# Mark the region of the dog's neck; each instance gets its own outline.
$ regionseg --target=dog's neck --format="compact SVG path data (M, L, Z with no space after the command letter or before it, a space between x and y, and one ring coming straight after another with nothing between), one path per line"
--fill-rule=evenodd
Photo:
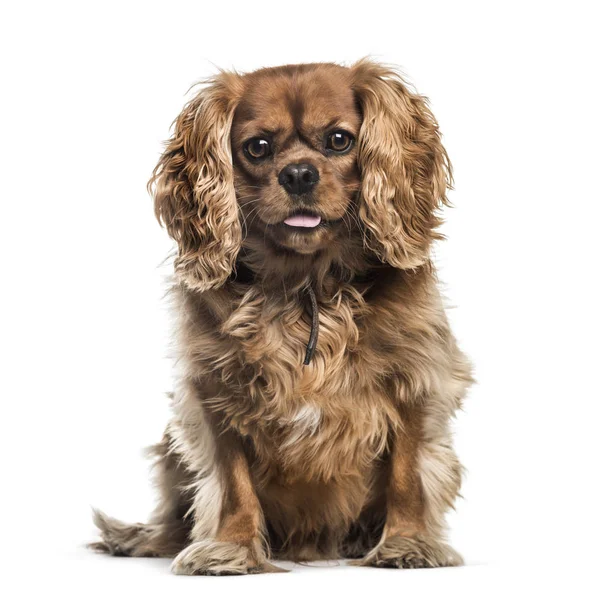
M352 252L324 252L313 255L294 255L290 253L264 253L245 246L239 254L234 274L223 288L208 291L205 295L209 310L222 321L230 317L233 304L232 300L243 298L249 287L260 287L265 299L282 298L288 303L296 296L310 316L310 334L303 364L311 364L318 339L319 327L319 313L323 304L339 303L343 297L354 298L356 302L363 303L380 288L391 283L402 274L400 270L381 262L373 255L358 247Z
M312 254L299 254L290 250L271 246L267 243L250 243L246 241L238 257L235 278L239 283L254 284L259 283L264 287L265 293L269 294L276 290L278 294L291 296L311 287L319 298L333 296L341 286L369 279L374 270L385 267L373 255L366 253L360 241L338 244Z
M287 297L298 296L300 301L310 316L310 332L303 365L309 365L313 359L319 332L319 310L318 301L327 301L330 297L334 298L342 286L358 284L366 289L370 287L373 271L367 259L360 261L358 254L353 262L350 256L335 255L331 252L321 252L311 255L297 255L293 252L276 250L270 255L268 251L262 255L254 249L243 248L237 260L234 282L245 286L260 285L264 288L265 295L275 293Z

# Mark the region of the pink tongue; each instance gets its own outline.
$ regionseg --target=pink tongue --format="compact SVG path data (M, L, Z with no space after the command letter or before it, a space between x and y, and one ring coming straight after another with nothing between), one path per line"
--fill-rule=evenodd
M284 224L291 226L298 227L304 227L311 228L315 227L319 225L321 221L321 217L304 214L297 214L292 216L291 216L284 220Z

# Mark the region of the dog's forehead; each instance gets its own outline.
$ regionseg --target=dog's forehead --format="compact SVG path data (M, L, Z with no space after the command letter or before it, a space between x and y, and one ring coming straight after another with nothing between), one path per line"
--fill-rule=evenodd
M297 66L289 68L262 70L245 76L245 89L237 110L235 119L237 126L272 130L311 129L320 129L333 122L344 123L354 130L360 126L360 118L351 85L349 70L341 67L325 67L321 66L307 69Z

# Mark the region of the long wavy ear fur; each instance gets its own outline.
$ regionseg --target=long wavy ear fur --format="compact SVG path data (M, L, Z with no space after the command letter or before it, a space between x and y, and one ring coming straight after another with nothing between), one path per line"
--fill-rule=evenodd
M434 230L442 223L436 212L447 201L446 193L452 182L451 166L442 143L437 123L424 98L410 92L399 75L391 69L364 59L352 66L353 86L363 114L363 120L359 138L359 161L362 177L360 216L367 229L367 246L384 261L403 269L415 268L428 260L431 241L443 237Z
M168 142L148 185L153 195L156 215L160 223L165 225L169 234L178 243L178 255L175 261L176 274L189 288L199 291L220 287L232 273L241 242L241 228L234 186L230 136L232 117L239 99L241 79L237 74L222 72L207 84L184 108L175 122L174 133Z

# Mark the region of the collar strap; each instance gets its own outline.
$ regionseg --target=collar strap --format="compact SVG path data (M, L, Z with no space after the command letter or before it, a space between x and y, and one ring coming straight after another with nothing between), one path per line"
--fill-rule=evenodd
M313 287L309 286L306 289L307 295L309 299L311 308L311 314L312 320L309 340L307 346L303 365L309 365L313 356L317 344L319 328L319 319L317 299Z

